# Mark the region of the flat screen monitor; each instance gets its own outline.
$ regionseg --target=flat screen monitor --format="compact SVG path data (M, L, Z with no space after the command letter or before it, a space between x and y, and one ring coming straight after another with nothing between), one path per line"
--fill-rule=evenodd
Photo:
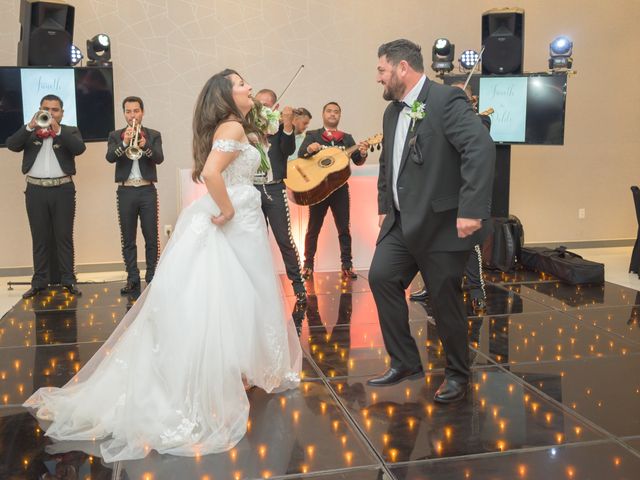
M115 130L113 80L113 68L103 67L63 67L59 68L27 67L0 67L0 147L6 146L6 139L23 125L29 122L39 108L40 99L48 94L54 94L62 99L64 111L63 124L77 126L86 142L106 141L110 131Z
M473 94L478 96L478 111L483 112L492 107L490 135L495 142L501 144L563 145L567 86L567 73L551 74L545 73L533 74L513 76L474 76L470 82ZM449 85L465 79L458 76L444 79Z

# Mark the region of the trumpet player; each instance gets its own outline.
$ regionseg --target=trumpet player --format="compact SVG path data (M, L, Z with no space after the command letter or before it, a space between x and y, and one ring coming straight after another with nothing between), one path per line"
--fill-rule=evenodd
M9 149L16 152L23 151L22 170L26 177L25 201L32 239L33 264L34 272L31 283L31 287L22 298L32 298L45 289L54 279L50 270L51 248L54 244L60 271L59 280L64 289L73 295L82 295L76 286L74 259L73 229L76 204L76 192L72 177L76 172L75 157L83 153L86 148L78 128L61 124L64 112L62 99L55 95L50 94L43 97L40 103L40 109L28 123L7 139L6 144Z
M157 177L156 165L161 164L164 159L160 132L143 126L144 104L142 98L130 96L124 99L122 103L124 117L127 124L125 128L111 132L108 139L107 161L116 164L115 179L117 186L117 208L121 233L122 252L127 274L127 284L120 290L123 295L138 295L141 290L140 273L137 264L137 250L136 239L138 218L140 218L141 228L145 243L145 254L146 266L145 283L150 283L154 275L159 255L158 212L158 199L156 187Z

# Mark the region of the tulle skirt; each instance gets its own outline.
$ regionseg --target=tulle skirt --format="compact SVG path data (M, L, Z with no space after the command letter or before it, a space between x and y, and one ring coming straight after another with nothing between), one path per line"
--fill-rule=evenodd
M154 279L103 346L78 374L62 388L41 388L24 403L34 409L38 418L50 421L46 434L56 440L83 440L106 439L101 445L102 456L107 462L142 458L152 449L162 453L191 456L220 452L231 448L245 435L249 408L244 383L272 392L297 387L302 355L294 326L285 311L280 283L275 273L258 191L251 185L228 188L236 213L233 219L221 228L213 225L209 218L219 210L209 195L205 195L183 211L159 263Z

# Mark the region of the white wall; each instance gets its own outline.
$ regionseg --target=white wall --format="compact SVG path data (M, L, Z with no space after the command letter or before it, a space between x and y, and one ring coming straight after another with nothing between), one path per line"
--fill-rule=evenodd
M145 124L163 133L166 162L159 167L160 224L174 224L177 213L177 169L190 167L191 118L194 101L207 77L226 67L237 68L256 89L270 87L280 92L301 63L307 66L286 99L295 106L307 106L315 116L311 126L319 126L320 108L329 99L343 104L342 128L361 138L381 130L381 116L385 104L374 78L377 47L383 42L403 36L422 44L427 65L434 38L445 35L456 44L457 54L468 48L479 49L482 11L504 5L488 0L422 0L387 2L376 0L275 1L171 0L76 0L75 42L84 52L85 40L102 31L111 35L117 105L125 95L140 95L146 106ZM569 81L564 147L514 147L512 153L511 211L523 220L527 242L621 239L635 237L637 227L628 186L639 183L636 157L640 141L639 90L636 85L640 68L633 61L640 46L638 27L640 1L620 0L615 6L597 1L511 1L508 5L525 7L525 70L546 70L549 41L558 34L568 34L574 41L574 64L579 73ZM119 233L116 218L113 167L104 160L106 143L89 144L86 153L77 159L78 210L75 231L77 264L121 261ZM0 153L0 216L3 234L0 238L0 268L31 265L31 245L23 198L24 180L20 172L21 155L2 149ZM19 28L19 1L0 0L0 65L15 65ZM586 208L586 220L577 220L578 208ZM117 128L124 123L117 115ZM376 202L374 198L357 201Z

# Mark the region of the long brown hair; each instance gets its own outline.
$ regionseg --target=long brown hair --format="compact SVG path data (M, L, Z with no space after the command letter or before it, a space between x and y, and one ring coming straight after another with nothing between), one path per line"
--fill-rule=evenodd
M192 177L195 182L200 182L200 176L212 147L213 135L220 124L233 119L241 123L247 135L252 134L249 138L257 138L259 142L264 140L264 134L258 129L253 118L250 114L245 118L236 105L232 95L233 85L230 76L234 74L240 76L237 72L231 69L226 69L211 77L204 86L196 102L193 120L193 149L194 165Z

